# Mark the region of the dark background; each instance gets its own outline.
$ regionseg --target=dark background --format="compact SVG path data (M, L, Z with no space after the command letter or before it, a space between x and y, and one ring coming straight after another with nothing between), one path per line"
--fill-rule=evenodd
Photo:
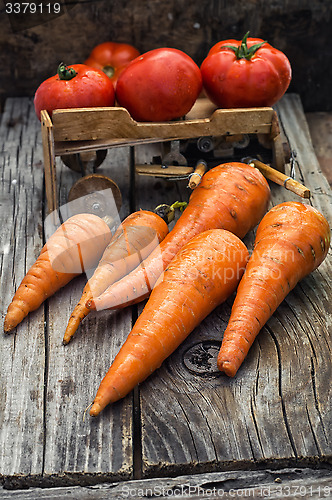
M231 38L240 39L249 29L251 36L263 38L287 55L292 65L293 77L289 91L300 94L305 111L331 111L332 54L331 41L332 0L326 0L234 0L230 1L202 0L154 0L150 1L128 0L67 2L67 7L61 4L63 15L58 17L44 16L9 16L5 12L5 0L1 0L0 6L0 100L2 104L7 96L33 96L36 89L43 80L55 74L58 63L74 64L85 60L94 46L105 41L116 41L134 44L141 52L163 46L174 47L184 51L200 64L213 44L222 39Z

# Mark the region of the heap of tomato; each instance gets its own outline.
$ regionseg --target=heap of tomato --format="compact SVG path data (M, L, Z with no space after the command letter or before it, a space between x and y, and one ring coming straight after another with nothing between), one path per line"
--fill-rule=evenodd
M129 62L139 56L140 52L134 47L128 44L115 42L105 42L96 46L92 51L84 64L103 71L112 81L115 86L118 78L122 72L127 66Z
M234 108L272 106L285 94L291 80L291 64L284 53L276 49L262 39L254 38L248 38L248 32L242 40L227 40L219 42L212 47L201 66L204 90L213 103L220 108Z
M37 90L35 96L35 109L40 120L40 110L45 109L51 114L54 109L113 106L116 98L118 105L126 108L136 121L161 122L180 118L188 113L197 100L203 85L206 93L213 103L220 108L235 108L272 106L284 95L291 81L291 65L285 54L261 39L248 37L248 33L240 40L226 40L213 45L200 69L190 56L180 50L171 48L162 48L151 50L141 55L132 45L106 42L95 47L85 65L78 64L67 67L61 64L56 75L44 81Z
M202 89L202 79L200 69L189 55L179 50L171 48L160 48L149 51L133 60L119 77L116 88L116 98L120 106L125 107L136 121L167 121L181 117L190 111Z
M38 88L35 94L34 103L36 113L40 121L40 116L41 110L47 110L50 115L52 115L53 110L58 109L113 106L115 101L115 93L113 85L110 79L101 71L82 64L72 65L68 67L61 63L58 68L57 74L44 81Z

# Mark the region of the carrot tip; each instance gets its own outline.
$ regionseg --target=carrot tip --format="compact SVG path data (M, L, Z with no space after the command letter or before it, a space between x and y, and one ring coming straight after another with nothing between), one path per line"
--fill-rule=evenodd
M16 326L13 326L9 324L9 326L5 321L4 326L4 333L7 334L11 333L12 331L15 327Z
M230 362L228 361L218 361L217 365L219 370L222 372L224 372L227 376L232 377L233 377L236 375L237 371L236 367Z
M90 416L94 416L92 417L98 416L102 409L102 407L97 403L93 403L93 405L91 409L90 410Z

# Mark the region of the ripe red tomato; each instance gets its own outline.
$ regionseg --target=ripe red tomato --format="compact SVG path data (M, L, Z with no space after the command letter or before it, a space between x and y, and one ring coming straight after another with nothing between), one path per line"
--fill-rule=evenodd
M35 94L34 101L35 111L40 121L40 113L44 108L51 116L54 109L80 108L85 107L113 106L115 101L115 94L113 85L111 81L102 71L80 64L74 65L67 67L63 63L59 65L57 75L51 77L44 81L38 88Z
M201 66L204 90L214 104L221 108L235 108L271 106L277 102L287 90L291 80L291 64L284 53L274 48L262 39L248 38L248 32L241 41L235 40L228 40L222 41L213 46Z
M159 48L145 53L132 61L119 77L116 88L116 98L120 106L125 107L136 121L167 121L178 118L186 114L193 106L202 88L202 77L198 66L188 55L178 49L168 48Z
M89 57L84 64L102 70L112 81L115 85L118 78L121 73L129 63L132 60L140 55L140 53L136 48L131 45L122 43L112 42L105 42L96 46L92 51Z

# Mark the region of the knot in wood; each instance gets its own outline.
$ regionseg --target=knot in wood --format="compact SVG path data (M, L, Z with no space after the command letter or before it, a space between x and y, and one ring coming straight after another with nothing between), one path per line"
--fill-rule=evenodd
M184 352L183 357L183 361L184 365L188 371L194 374L207 377L220 375L220 372L217 367L217 356L220 349L220 344L216 341L204 341L196 344L190 347Z

